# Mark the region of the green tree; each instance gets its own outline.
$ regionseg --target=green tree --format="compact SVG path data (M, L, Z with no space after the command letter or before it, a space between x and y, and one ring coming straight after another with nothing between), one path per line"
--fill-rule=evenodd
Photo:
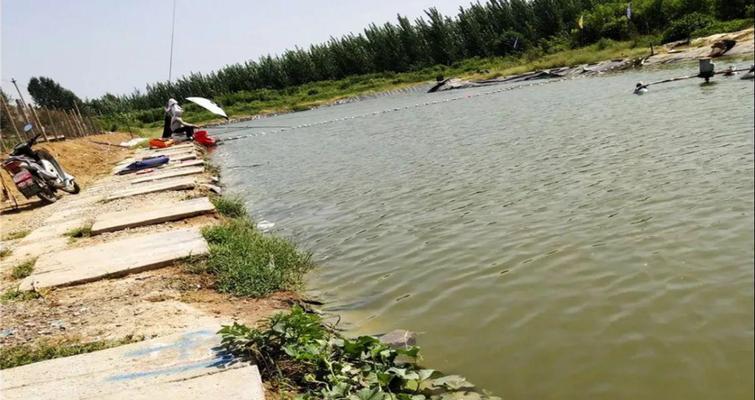
M716 17L722 20L725 20L743 18L747 17L746 12L748 5L752 8L753 0L715 0L714 5L714 9Z
M68 110L74 108L76 104L82 104L81 100L71 91L63 87L52 79L45 77L32 77L28 84L27 89L36 104L43 107Z

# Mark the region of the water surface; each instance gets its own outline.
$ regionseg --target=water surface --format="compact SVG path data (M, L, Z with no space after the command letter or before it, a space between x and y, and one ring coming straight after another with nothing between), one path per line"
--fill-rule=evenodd
M552 83L494 93L490 87L429 95L418 91L257 121L257 125L314 125L286 131L256 130L229 134L259 134L222 145L217 155L229 189L243 195L257 220L275 221L277 231L313 251L322 266L309 277L307 287L325 298L329 310L340 313L351 333L377 333L402 328L418 331L427 366L459 374L507 399L711 399L751 399L753 395L753 81L721 80L708 87L691 80L657 87L644 96L631 96L634 83L687 74L693 65L674 69L636 72Z

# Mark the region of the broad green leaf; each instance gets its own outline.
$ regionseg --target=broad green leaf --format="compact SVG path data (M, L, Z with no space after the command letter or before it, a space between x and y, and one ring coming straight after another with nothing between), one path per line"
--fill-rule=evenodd
M435 379L433 383L437 386L443 386L451 390L456 390L464 388L471 388L475 386L470 383L464 378L458 375L449 375L439 378Z

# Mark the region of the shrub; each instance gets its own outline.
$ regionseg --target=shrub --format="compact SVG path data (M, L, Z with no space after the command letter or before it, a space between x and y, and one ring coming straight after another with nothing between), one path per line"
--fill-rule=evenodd
M691 38L693 32L703 29L715 23L714 18L708 15L699 13L691 13L671 23L668 29L664 32L663 39L664 43L680 40Z
M693 38L709 36L714 34L737 31L749 28L753 26L753 19L737 19L739 20L724 21L726 22L717 21L707 27L696 30L689 35Z

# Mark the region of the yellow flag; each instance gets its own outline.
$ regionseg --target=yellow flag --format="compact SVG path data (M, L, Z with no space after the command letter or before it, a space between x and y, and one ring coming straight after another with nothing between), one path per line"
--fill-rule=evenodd
M584 25L583 16L584 15L580 16L580 18L578 22L578 25L580 29L583 29Z

